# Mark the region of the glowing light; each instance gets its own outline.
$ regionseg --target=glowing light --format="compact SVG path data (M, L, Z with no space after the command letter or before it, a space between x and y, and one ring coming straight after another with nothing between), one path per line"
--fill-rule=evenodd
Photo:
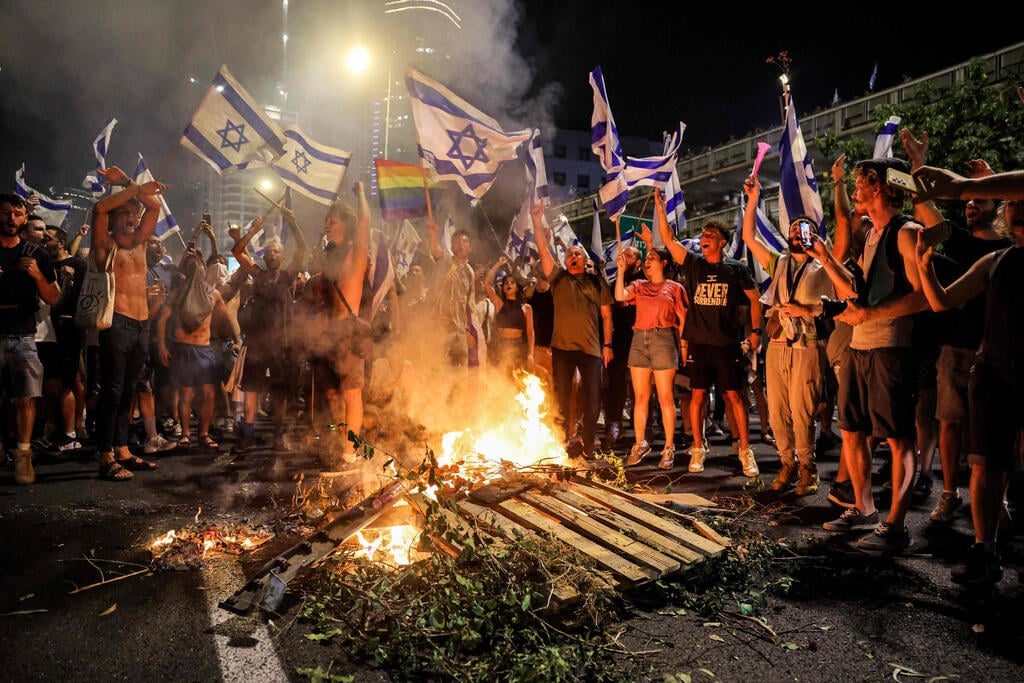
M788 85L789 81L788 75L786 74L782 74L779 78L780 82L781 81L782 85Z
M397 525L373 531L367 529L367 534L377 534L371 541L361 532L357 533L355 539L359 546L353 557L363 557L372 562L376 561L398 567L410 564L413 560L413 545L416 541L420 533L420 529L411 525Z
M222 85L217 85L216 87L215 85L215 89L218 93L222 93L224 90L224 86Z
M348 71L353 74L359 75L365 72L369 67L371 60L370 52L361 46L356 46L349 51L345 59L345 64Z
M264 191L269 191L274 189L274 182L269 178L265 178L259 181L259 185L260 189Z

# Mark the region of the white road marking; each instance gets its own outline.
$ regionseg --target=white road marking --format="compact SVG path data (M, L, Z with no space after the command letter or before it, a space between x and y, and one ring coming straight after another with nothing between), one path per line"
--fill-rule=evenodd
M278 682L287 683L288 679L274 648L266 625L255 613L249 617L240 617L218 607L218 603L229 596L246 582L237 561L226 558L222 561L208 560L203 563L202 575L205 588L207 607L213 629L220 670L224 683ZM244 635L257 641L252 647L247 643L240 646L229 645L232 636L219 626L232 620L243 626Z

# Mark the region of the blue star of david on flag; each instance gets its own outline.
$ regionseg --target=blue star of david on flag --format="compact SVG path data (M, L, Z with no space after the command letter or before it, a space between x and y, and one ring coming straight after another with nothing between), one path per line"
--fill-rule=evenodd
M230 119L226 119L225 127L215 131L221 137L221 148L229 147L236 152L240 152L241 146L250 142L245 135L245 124L234 124ZM237 136L233 142L228 138L233 133L237 133Z
M308 174L308 169L312 162L307 158L305 151L300 149L295 151L294 156L291 162L295 168L297 173Z
M486 164L489 160L484 151L488 141L478 136L473 128L472 124L467 124L466 128L460 131L456 131L448 130L447 133L452 142L452 147L448 150L447 155L450 159L458 160L463 164L464 170L468 170L477 160ZM472 156L468 156L462 149L462 142L467 139L472 140L475 144L476 148Z

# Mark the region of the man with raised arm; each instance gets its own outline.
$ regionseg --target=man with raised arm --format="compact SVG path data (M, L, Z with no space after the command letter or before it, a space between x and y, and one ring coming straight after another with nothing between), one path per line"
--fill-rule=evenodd
M161 206L159 195L167 187L156 180L137 185L118 167L100 170L106 182L124 189L100 200L94 207L92 257L98 269L104 269L109 255L113 252L113 270L116 284L112 327L100 332L100 393L97 406L96 435L100 477L114 482L131 479L133 469L155 469L156 464L132 455L128 448L128 422L136 386L147 357L149 333L148 328L149 311L146 282L147 266L146 253L148 240L155 230Z
M759 469L749 442L747 408L740 394L746 380L742 356L759 347L761 339L761 304L758 292L746 266L725 256L724 250L730 239L728 228L712 221L704 225L700 240L702 255L691 254L674 236L668 224L662 194L655 191L655 213L657 226L663 242L680 268L690 303L682 336L686 340L691 390L690 414L694 436L689 471L696 474L703 471L707 448L703 432L709 387L714 383L733 414L739 433L739 458L744 476L751 478L759 477ZM752 333L741 341L741 325L737 311L745 298L749 302Z
M262 226L262 219L254 221L251 229L231 249L242 269L252 274L254 283L249 297L242 308L239 323L246 340L247 348L243 369L242 389L245 396L244 420L240 429L240 440L232 452L245 453L254 438L254 423L260 397L269 391L274 409L274 450L280 452L288 450L284 438L288 396L292 390L297 369L293 362L292 289L295 277L304 267L307 249L303 233L290 209L282 208L282 214L295 237L296 247L289 268L283 269L283 245L279 239L268 240L264 245L263 268L256 264L245 249Z
M821 313L823 295L834 296L834 289L821 264L810 257L804 246L801 232L818 233L818 224L808 216L795 216L788 227L788 249L780 253L757 239L755 235L757 207L761 188L757 178L751 175L743 184L747 200L742 226L742 239L756 260L773 279L763 298L768 306L767 336L769 341L765 362L769 418L781 462L781 470L770 486L773 491L784 492L799 476L795 491L798 496L816 493L819 485L814 449L815 413L823 397L824 381L817 318Z
M858 266L864 274L859 291L856 276L837 261L821 241L812 236L812 253L830 277L839 298L848 299L847 309L835 318L854 327L850 348L845 352L840 366L839 409L843 447L855 493L857 505L823 526L828 531L846 533L875 526L874 531L856 542L861 550L878 553L897 553L912 543L904 522L910 503L909 489L916 469L915 432L916 380L911 343L913 314L925 308L914 258L915 235L921 226L900 212L906 193L886 183L887 169L909 172L909 164L898 158L879 158L859 162L854 168L855 190L852 198L856 213L869 215L872 225ZM869 438L887 439L892 453L892 502L886 521L875 525L879 517L870 492L871 457Z
M32 463L31 436L36 414L36 399L42 395L43 370L35 343L36 315L39 299L49 305L57 301L59 291L51 262L45 250L24 240L20 235L29 213L25 201L17 195L4 194L0 196L0 379L3 383L0 389L13 404L17 427L17 445L14 457L16 484L27 485L36 481Z
M583 424L581 453L570 454L588 457L594 455L597 423L600 410L600 389L602 365L606 368L613 358L612 293L604 277L586 272L587 254L582 246L574 245L567 249L564 268L557 263L551 252L547 229L543 222L544 205L538 204L530 209L537 242L542 274L550 281L554 307L554 324L551 345L554 390L567 441L571 437L574 425L569 424L573 376L578 369L580 375Z

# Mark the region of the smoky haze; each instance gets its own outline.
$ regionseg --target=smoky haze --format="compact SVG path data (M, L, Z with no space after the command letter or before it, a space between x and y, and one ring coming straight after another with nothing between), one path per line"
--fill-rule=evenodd
M0 45L0 104L4 144L0 150L0 172L10 174L24 161L29 184L44 191L52 187L78 187L85 173L95 165L90 143L110 116L118 118L107 161L131 171L140 151L155 174L176 146L180 134L217 68L225 63L259 103L280 104L277 89L283 78L281 2L275 0L73 1L37 0L0 2L9 38ZM364 42L377 56L410 37L399 21L385 20L381 0L341 3L324 0L293 0L289 3L288 108L299 112L302 125L316 140L353 152L347 184L367 165L366 110L370 97L380 97L383 73L361 81L345 73L342 62L347 47ZM560 84L536 82L534 66L543 55L535 44L527 58L516 48L522 20L521 4L510 0L481 2L450 2L463 21L447 74L432 74L511 129L539 127L547 135L552 131L556 105L562 92ZM205 165L183 149L163 179L171 185L167 201L185 226L202 211ZM502 240L523 191L519 164L509 164L485 204ZM322 218L322 211L311 204L299 212L307 225ZM447 20L430 15L412 20L421 24ZM404 71L405 63L392 64L396 76ZM468 216L467 206L460 206L457 215Z

